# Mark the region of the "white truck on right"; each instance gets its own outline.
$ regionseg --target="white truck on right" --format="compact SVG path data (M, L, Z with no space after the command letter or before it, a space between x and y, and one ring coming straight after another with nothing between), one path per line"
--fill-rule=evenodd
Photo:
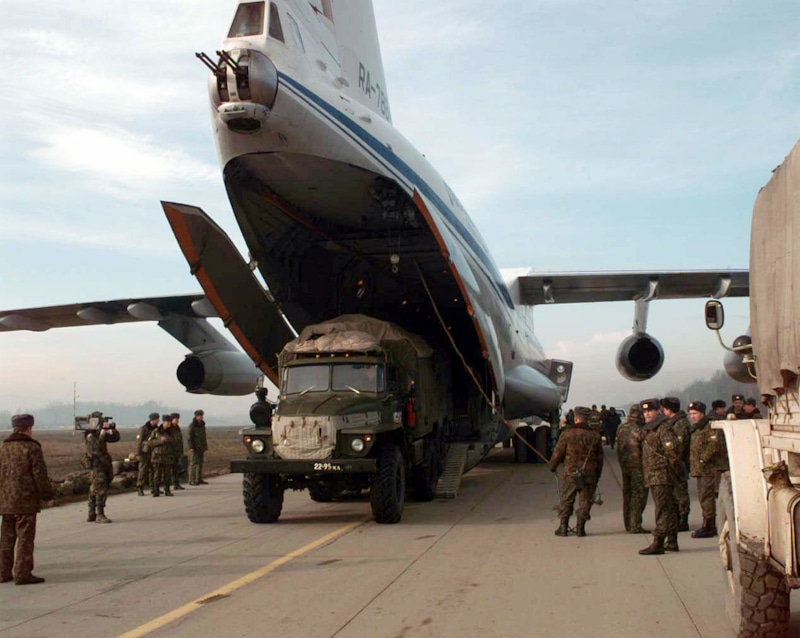
M750 313L752 344L742 336L733 343L742 368L757 380L760 396L767 409L764 419L716 421L715 426L725 431L731 471L721 476L717 509L720 553L725 579L728 615L738 638L787 638L790 627L790 590L800 588L800 326L800 146L798 142L758 195L753 210L750 253ZM706 326L718 331L725 320L720 302L710 300L706 307Z

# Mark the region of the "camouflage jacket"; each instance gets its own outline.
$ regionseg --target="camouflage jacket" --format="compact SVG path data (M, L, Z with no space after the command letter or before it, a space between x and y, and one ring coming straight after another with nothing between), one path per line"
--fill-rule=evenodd
M592 430L585 424L576 424L563 431L560 436L548 465L553 472L563 461L566 474L582 469L587 477L599 478L602 472L604 460L601 435L597 432Z
M188 427L188 447L193 451L203 453L207 451L208 449L206 433L206 426L204 420L193 420Z
M727 471L729 467L727 449L724 431L712 428L711 421L725 419L706 416L696 425L692 438L691 476L707 476L712 475L716 472Z
M679 454L681 459L688 469L690 461L690 453L691 425L684 411L680 411L668 420L678 440Z
M120 441L120 433L114 428L103 430L87 431L85 439L87 457L89 457L91 469L110 468L112 464L112 458L107 449L107 443ZM105 431L105 435L100 434Z
M681 468L682 464L678 451L679 444L677 438L666 417L660 415L644 426L643 457L643 467L645 486L649 487L674 484L678 476L683 473Z
M174 450L174 462L177 462L183 456L184 450L184 441L182 432L179 425L173 424L171 428L169 429L172 435Z
M39 513L42 502L51 500L54 496L40 444L29 436L15 432L5 439L0 450L0 514L27 515Z
M152 432L149 441L151 451L151 458L153 463L170 465L176 463L179 457L175 454L174 426L167 428L160 426Z
M642 445L644 437L644 430L642 424L635 419L628 418L625 422L618 430L616 438L617 454L619 463L621 468L626 471L637 470L641 471L643 467L642 449Z
M149 421L140 427L137 434L136 453L139 456L148 456L151 454L152 450L148 441L152 433L157 427L151 426Z
M587 426L589 429L602 434L603 426L603 421L599 411L593 410L589 416L587 420Z

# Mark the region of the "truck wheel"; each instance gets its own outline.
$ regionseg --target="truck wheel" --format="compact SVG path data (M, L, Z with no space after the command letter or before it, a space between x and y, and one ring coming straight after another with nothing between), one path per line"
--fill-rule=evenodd
M338 496L338 492L329 486L321 483L316 483L309 486L309 494L312 501L323 503L331 502Z
M790 613L789 600L789 591L783 576L755 546L750 550L736 544L736 529L730 473L726 472L722 477L717 505L720 528L719 544L726 590L726 611L738 638L783 638L788 635L788 625Z
M284 497L284 488L275 476L265 474L243 473L243 492L245 509L249 520L254 523L265 524L276 522L280 516Z
M426 442L424 453L425 455L424 463L418 465L413 468L413 494L414 500L426 502L433 500L438 482L438 475L436 469L436 444L432 439Z
M399 522L402 516L405 498L405 465L402 453L396 444L388 444L380 450L377 460L377 470L371 490L371 509L376 523L393 524Z

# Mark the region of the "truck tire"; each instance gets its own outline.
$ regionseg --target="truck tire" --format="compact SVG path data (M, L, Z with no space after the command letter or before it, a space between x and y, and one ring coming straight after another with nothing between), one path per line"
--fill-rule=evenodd
M309 494L312 501L323 503L331 502L338 496L338 492L331 487L331 486L320 483L316 483L309 486Z
M756 547L749 550L736 543L736 525L730 473L726 472L721 479L717 504L717 510L720 527L719 545L726 591L726 610L737 638L785 638L788 634L788 624L790 615L789 592L784 577Z
M380 450L377 460L377 470L371 490L371 509L376 522L382 524L393 524L399 522L402 516L405 498L405 462L399 447L395 444L387 444Z
M437 473L436 444L434 439L426 440L424 452L425 457L423 463L415 466L413 469L413 497L415 501L428 502L434 499L439 477Z
M243 473L243 493L245 509L249 520L254 523L261 524L267 524L276 522L280 516L284 497L284 488L274 476L266 474Z

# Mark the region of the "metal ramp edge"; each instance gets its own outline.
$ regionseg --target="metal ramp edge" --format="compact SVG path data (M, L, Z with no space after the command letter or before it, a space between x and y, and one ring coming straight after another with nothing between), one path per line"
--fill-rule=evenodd
M451 443L444 461L444 468L442 474L439 479L435 493L435 498L444 499L451 499L455 498L458 492L466 463L470 443Z

